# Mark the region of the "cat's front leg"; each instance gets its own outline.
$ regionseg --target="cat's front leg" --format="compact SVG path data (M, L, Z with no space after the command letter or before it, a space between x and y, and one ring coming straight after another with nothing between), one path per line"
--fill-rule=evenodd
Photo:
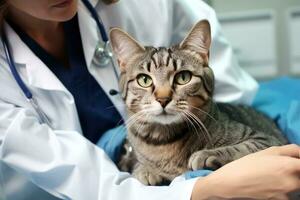
M133 150L132 146L128 140L127 138L124 142L124 143L121 150L121 154L119 160L117 164L118 168L122 171L125 171L130 173L133 171L134 167L138 162L134 149Z
M163 181L164 180L163 177L160 175L155 173L154 171L147 167L139 163L138 163L133 171L133 176L139 180L139 181L145 185L153 185L151 186L160 185Z
M214 150L202 150L194 153L193 153L189 159L188 166L188 168L195 171L195 170L204 169L209 169L213 170L217 169L226 164L224 160L219 158L216 151Z
M256 152L260 150L262 150L268 147L264 144L258 142L254 140L249 140L244 142L230 146L221 147L214 149L206 150L202 150L195 152L190 156L188 164L188 168L192 170L206 169L210 169L215 170L232 161L240 158L248 154Z

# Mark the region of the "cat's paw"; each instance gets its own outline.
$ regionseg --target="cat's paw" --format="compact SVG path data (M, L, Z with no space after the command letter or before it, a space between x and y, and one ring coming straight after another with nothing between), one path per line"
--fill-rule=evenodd
M133 172L133 176L139 180L139 181L145 185L149 185L153 186L161 184L163 181L163 180L162 176L155 174L149 171L148 169L141 166L138 166Z
M121 150L121 153L120 158L117 164L118 168L122 171L130 172L130 174L133 170L135 166L138 162L136 156L136 155L131 145L130 145L128 140L126 138L126 140Z
M204 169L208 169L215 170L219 168L223 165L222 162L222 160L218 158L216 154L212 151L206 150L208 151L202 150L204 151L198 151L192 154L190 158L189 159L188 165L189 169L194 170Z

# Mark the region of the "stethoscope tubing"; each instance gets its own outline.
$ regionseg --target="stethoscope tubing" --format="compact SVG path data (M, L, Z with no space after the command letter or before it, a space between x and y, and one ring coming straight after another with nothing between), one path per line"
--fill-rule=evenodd
M98 27L98 29L100 32L103 42L107 43L109 39L108 37L105 29L103 23L101 23L100 19L98 14L91 3L90 4L89 0L82 0L83 3L89 11L94 19L95 19L96 23Z
M8 40L4 30L2 29L1 33L1 37L7 62L14 78L18 85L21 89L27 100L32 106L40 117L41 123L45 123L51 127L50 121L46 115L40 108L37 101L34 98L32 93L23 81L18 72L14 62L13 56L10 50ZM109 40L105 29L103 23L101 23L100 18L93 6L88 0L82 0L83 3L88 10L96 22L99 31L102 39L104 43L104 49L103 56L105 56L107 60L108 59L109 59L113 66L116 77L118 77L118 74L115 67L113 60L113 56L111 52L107 52L109 51ZM118 92L114 90L111 90L109 94L114 95L118 93Z
M15 63L12 61L14 60L10 51L9 44L5 33L2 30L1 37L2 41L6 58L7 62L14 77L17 83L22 90L27 99L31 99L33 96L32 94L25 84L22 80L15 66Z

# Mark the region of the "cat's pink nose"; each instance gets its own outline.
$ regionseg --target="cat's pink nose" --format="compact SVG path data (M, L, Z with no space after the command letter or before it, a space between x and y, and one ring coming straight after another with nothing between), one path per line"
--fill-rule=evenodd
M165 98L157 98L156 100L160 103L163 108L165 108L167 105L171 100L171 98L167 97Z

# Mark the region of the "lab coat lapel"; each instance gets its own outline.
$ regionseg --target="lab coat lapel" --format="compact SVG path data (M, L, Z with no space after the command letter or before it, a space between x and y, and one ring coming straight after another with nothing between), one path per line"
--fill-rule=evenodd
M40 60L20 38L10 26L5 22L5 28L8 39L10 45L10 49L13 56L14 61L19 71L22 71L23 67L25 67L25 73L20 73L21 77L27 85L47 90L56 90L65 92L71 96L70 92L69 92L61 82L45 64ZM98 39L97 34L96 23L94 22L92 17L90 17L88 12L85 9L80 0L79 11L78 10L80 28L83 40L82 39L86 61L89 67L90 65ZM90 0L91 4L95 7L99 0Z
M78 11L78 19L80 30L81 37L84 53L85 58L88 68L90 68L94 54L97 44L99 41L99 39L97 31L97 26L95 20L91 17L90 13L80 1ZM94 4L92 5L97 4L93 0Z
M26 85L42 89L49 90L59 90L64 92L69 93L62 83L61 83L48 67L39 59L21 39L11 27L5 22L5 28L9 43L10 50L12 54L15 64L22 78ZM26 70L21 70L24 69Z
M126 107L122 106L123 102L119 95L112 96L108 93L112 89L118 90L118 81L113 69L114 69L111 63L105 67L98 67L94 60L98 58L95 55L95 51L99 43L103 42L99 34L97 25L95 20L90 14L90 13L81 3L79 7L78 14L79 24L84 54L88 70L100 85L111 101L115 105L119 105L121 106L115 106L124 119L126 118L125 113L125 108ZM93 1L95 6L97 1Z
M94 7L96 6L99 1L100 0L89 0Z

